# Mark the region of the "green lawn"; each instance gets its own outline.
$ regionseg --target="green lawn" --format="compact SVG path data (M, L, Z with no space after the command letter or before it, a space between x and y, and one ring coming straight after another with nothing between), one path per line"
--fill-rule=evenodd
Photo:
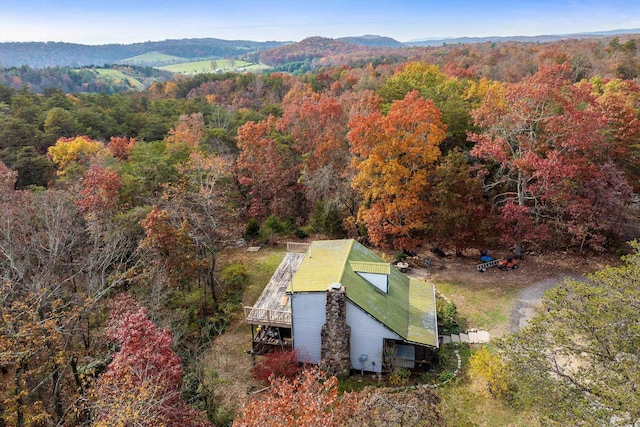
M502 285L484 286L471 285L457 282L436 281L435 285L437 290L456 304L458 313L466 322L465 328L482 328L490 330L504 330L508 325L513 305L520 289L515 287L506 287Z

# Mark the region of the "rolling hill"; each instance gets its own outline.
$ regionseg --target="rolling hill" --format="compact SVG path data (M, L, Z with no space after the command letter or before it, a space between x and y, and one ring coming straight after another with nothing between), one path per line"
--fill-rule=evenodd
M237 57L250 53L282 46L288 42L262 42L235 40L233 41L211 38L191 39L170 40L130 44L87 45L59 42L14 42L0 43L0 67L7 67L27 65L34 68L39 68L53 66L69 66L73 67L119 63L127 63L138 56L155 55L151 58L158 58L161 54L164 59L168 56L184 58L188 61L223 58L228 57ZM135 65L152 65L146 62L140 62Z
M258 42L243 40L226 40L211 38L169 40L129 44L87 45L59 42L12 42L0 43L0 67L19 67L25 65L34 68L39 68L60 66L67 67L100 66L104 64L122 64L159 67L175 64L234 58L260 62L274 66L335 55L372 54L395 55L394 50L417 46L441 46L445 44L465 44L495 42L525 42L540 43L571 39L580 39L596 37L611 37L624 34L640 34L640 29L631 29L575 34L528 36L494 37L469 37L414 40L404 43L388 37L376 35L365 35L356 37L328 38L315 36L297 42L283 41Z

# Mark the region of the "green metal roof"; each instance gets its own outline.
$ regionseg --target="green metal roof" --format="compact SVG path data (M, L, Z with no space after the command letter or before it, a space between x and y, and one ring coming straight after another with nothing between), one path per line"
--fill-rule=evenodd
M346 289L348 299L406 340L421 344L438 346L434 292L433 284L411 279L387 263L371 251L354 240L331 240L312 242L306 256L292 280L287 292L325 292L332 283L341 283ZM387 294L380 292L357 272L384 274L389 274L389 288Z
M316 241L312 242L305 257L293 278L286 292L325 292L331 284L341 281L342 272L345 267L345 262L349 253L353 240L329 240L325 241Z
M390 264L383 262L366 262L350 261L349 263L351 268L356 272L368 273L383 274L390 275Z
M409 313L408 334L406 338L409 341L437 346L438 341L437 332L437 324L435 300L435 290L433 284L414 279L410 279Z

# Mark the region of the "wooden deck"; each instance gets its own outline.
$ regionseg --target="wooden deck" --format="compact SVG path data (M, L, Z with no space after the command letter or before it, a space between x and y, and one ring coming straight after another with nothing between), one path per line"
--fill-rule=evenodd
M286 327L291 328L291 304L288 296L286 290L290 283L294 274L297 270L305 257L305 253L298 253L288 252L285 257L272 277L253 307L244 307L245 322L250 324L271 326Z

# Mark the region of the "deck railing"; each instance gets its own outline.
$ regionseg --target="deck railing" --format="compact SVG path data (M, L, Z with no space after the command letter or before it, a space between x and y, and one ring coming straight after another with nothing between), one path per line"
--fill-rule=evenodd
M250 324L263 325L286 327L291 327L291 312L278 310L255 308L257 307L250 307L244 306L244 312L245 322Z
M310 245L309 243L287 242L287 252L302 253L306 253Z

